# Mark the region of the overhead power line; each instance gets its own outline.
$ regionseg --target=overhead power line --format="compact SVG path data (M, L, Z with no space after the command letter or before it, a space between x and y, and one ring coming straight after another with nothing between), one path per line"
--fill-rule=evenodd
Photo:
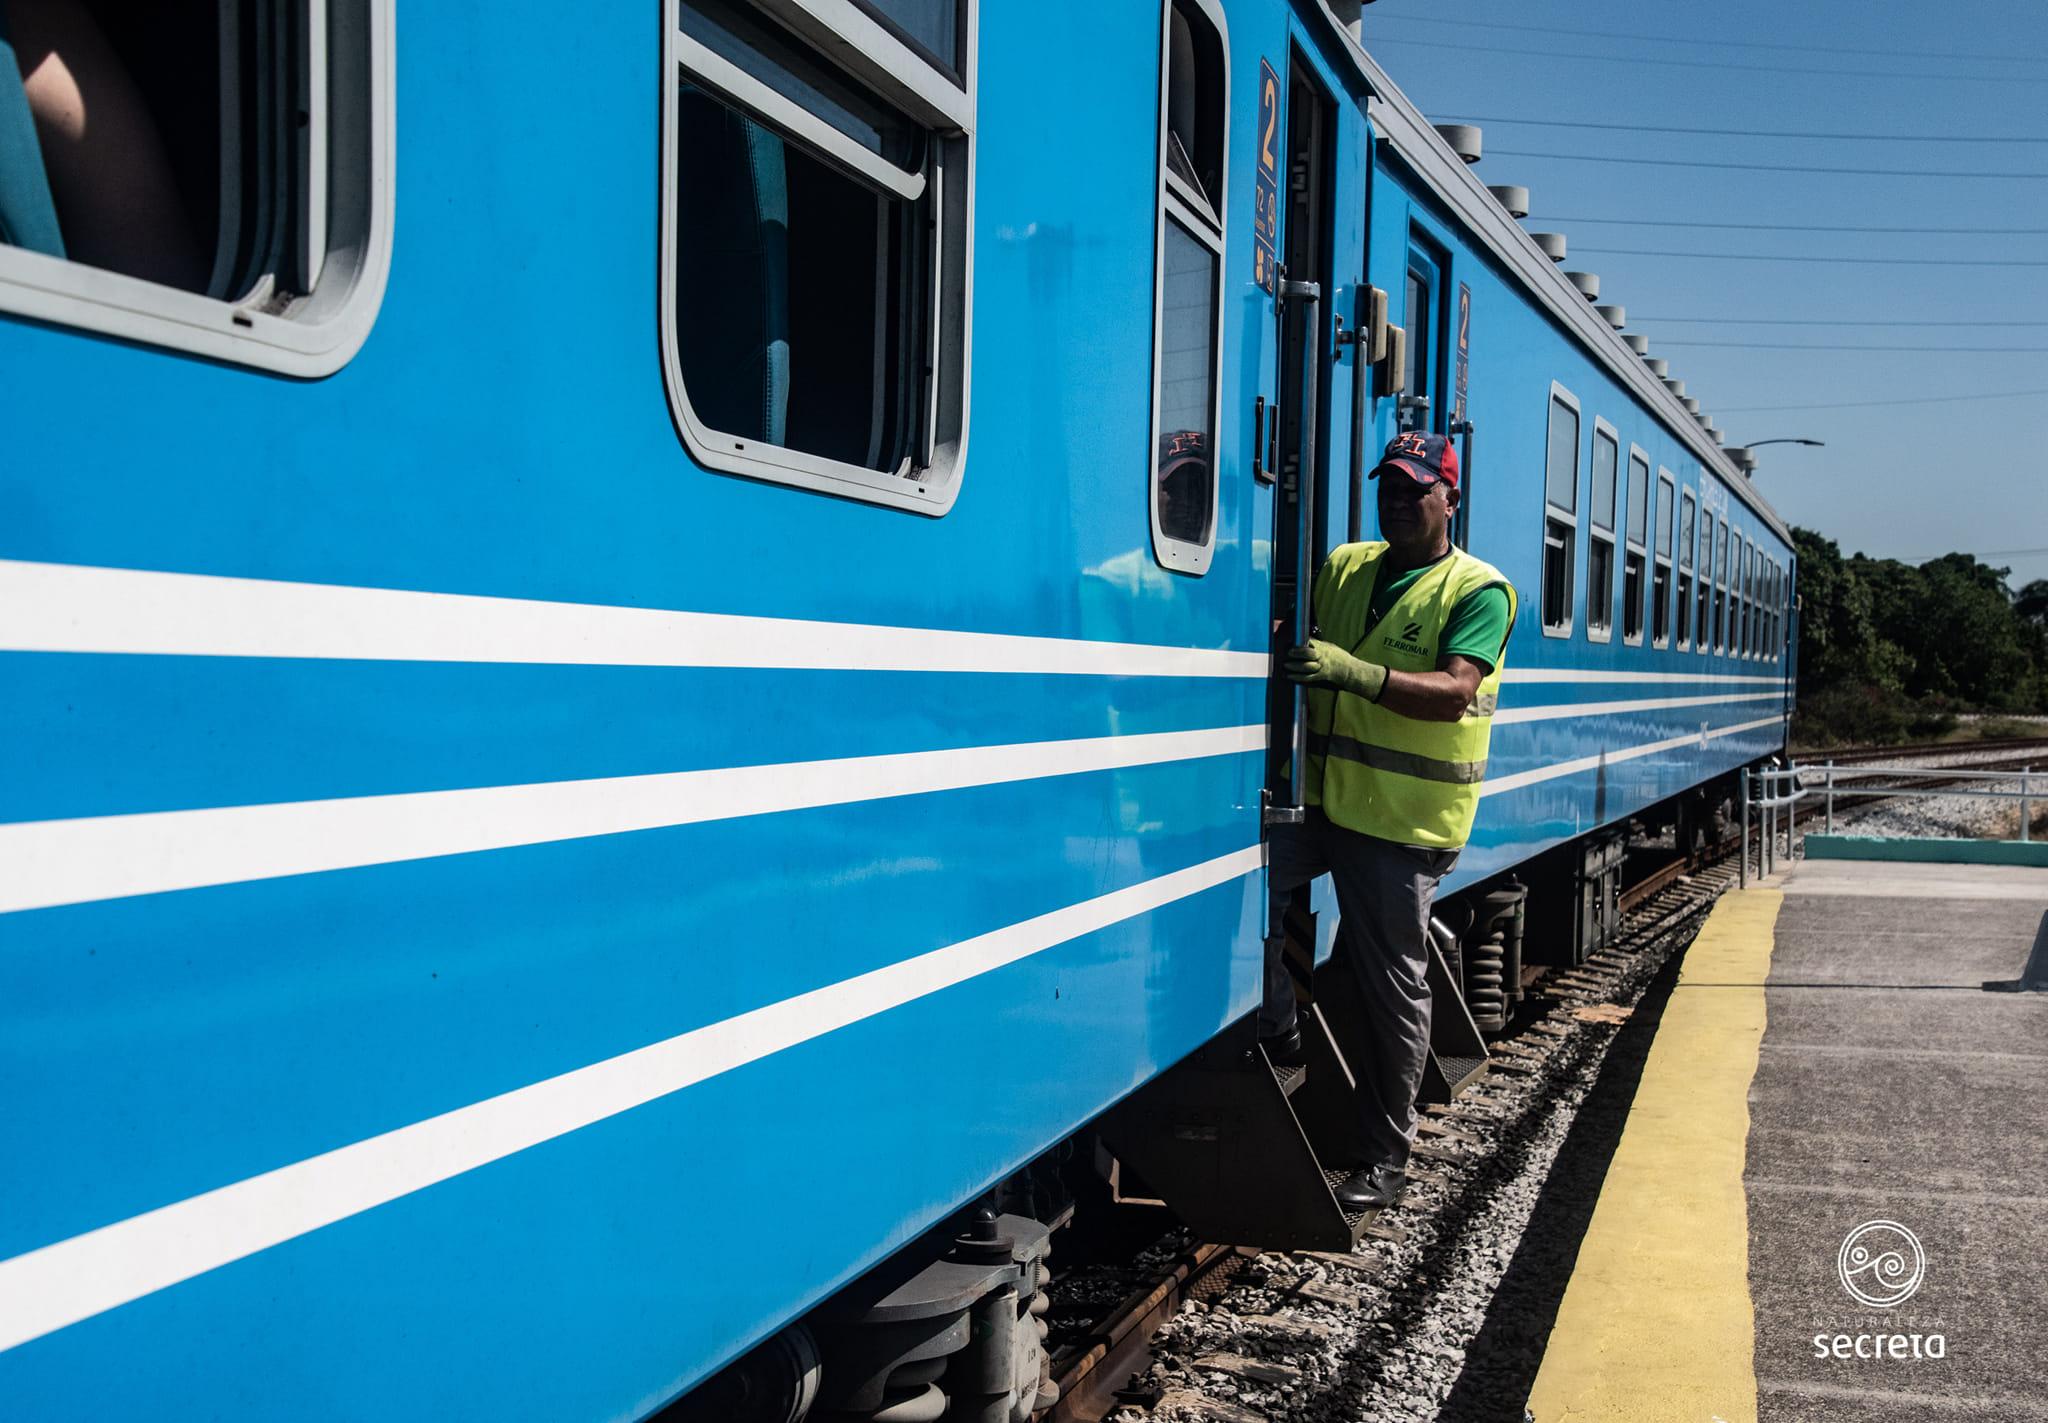
M1588 256L1682 256L1686 258L1707 258L1716 262L1825 262L1855 266L2048 266L2048 258L2025 258L2006 261L1995 258L1918 258L1914 256L1838 256L1832 252L1818 256L1771 252L1662 252L1653 248L1578 248Z
M1375 17L1373 25L1388 21L1454 26L1460 30L1500 30L1690 46L1705 44L1728 48L1901 58L1916 60L1937 59L1993 61L2011 63L2048 63L2048 56L1913 50L1894 50L1713 39L1709 37L1618 33L1607 30L1586 30L1523 24L1442 19L1415 15Z
M1782 231L1828 233L1863 233L1887 235L2048 235L2048 227L1892 227L1888 226L1743 223L1586 217L1548 216L1530 221L1555 224L1611 225L1759 231Z
M1470 124L1492 124L1692 135L1896 143L1911 142L1965 144L2048 144L2048 136L2002 138L1914 134L1888 134L1710 128L1499 117L1470 117L1445 121Z
M1782 165L1685 159L1657 159L1596 154L1547 152L1528 150L1494 149L1494 155L1629 165L1816 174L1955 179L2048 180L2048 172L1999 170L1909 170L1885 168L1863 168L1827 165Z
M1929 320L1841 320L1817 318L1694 317L1633 314L1636 321L1666 322L1680 324L1811 326L1968 328L1983 327L2048 327L2048 320L2003 320L1981 321Z
M1708 347L1755 350L1890 352L1912 352L1924 354L1955 353L2005 353L2012 354L2048 352L2048 346L1929 346L1913 344L1889 345L1861 344L1745 342L1701 340L1660 340L1657 347Z
M1895 82L1913 80L1942 82L2048 84L2048 76L1943 74L1922 71L1825 68L1813 65L1762 65L1696 60L1667 59L1653 56L1598 54L1576 51L1533 50L1523 46L1493 46L1454 41L1434 41L1375 35L1368 49L1376 49L1385 44L1452 50L1463 53L1500 53L1526 58L1569 59L1624 66L1645 64L1707 70L1790 74L1809 78L1819 75L1879 78Z
M1953 403L2016 398L2048 396L2048 387L2000 392L1983 392L1942 396L1893 398L1864 401L1782 404L1747 406L1716 406L1716 414L1790 412L1842 409L1871 408L1934 403Z

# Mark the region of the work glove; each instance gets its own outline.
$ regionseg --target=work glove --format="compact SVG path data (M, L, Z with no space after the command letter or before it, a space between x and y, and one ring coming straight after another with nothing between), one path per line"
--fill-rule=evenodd
M1355 657L1333 644L1313 638L1306 645L1290 648L1285 657L1284 670L1289 678L1298 683L1350 692L1369 701L1377 701L1386 682L1387 668Z

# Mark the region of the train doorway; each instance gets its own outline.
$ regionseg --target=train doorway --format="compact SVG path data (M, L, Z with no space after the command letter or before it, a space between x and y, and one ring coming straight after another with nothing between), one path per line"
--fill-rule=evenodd
M1337 107L1298 56L1290 62L1286 87L1284 159L1280 174L1278 256L1275 296L1278 351L1274 425L1275 519L1270 623L1275 657L1312 635L1309 593L1328 535L1328 411L1330 388L1331 181ZM1298 687L1276 673L1269 684L1268 815L1277 820L1299 820L1304 802L1297 778L1306 768L1306 708Z

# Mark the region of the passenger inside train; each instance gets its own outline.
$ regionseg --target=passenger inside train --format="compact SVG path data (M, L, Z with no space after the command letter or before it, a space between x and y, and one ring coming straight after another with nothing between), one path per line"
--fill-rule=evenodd
M125 39L130 53L163 23L161 15L128 25L120 11L146 8L110 6L111 30L83 0L8 0L0 6L0 39L13 61L0 76L0 235L11 244L185 290L204 290L208 280L207 262L157 113L116 37ZM188 68L176 48L157 54L154 79L173 109L196 112L213 105L215 86L204 67Z

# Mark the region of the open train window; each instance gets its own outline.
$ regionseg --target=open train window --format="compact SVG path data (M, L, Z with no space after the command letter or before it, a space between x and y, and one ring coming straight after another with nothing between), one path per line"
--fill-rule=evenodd
M820 11L737 0L672 0L668 15L660 323L666 380L675 421L691 454L708 468L932 514L945 513L958 494L966 431L972 102L965 78L975 12L900 0Z
M1586 593L1586 628L1588 641L1607 642L1612 636L1617 503L1618 438L1612 427L1596 417L1593 436L1588 513L1588 577Z
M1689 650L1692 641L1694 556L1696 521L1696 505L1693 493L1687 489L1682 495L1679 510L1677 554L1678 562L1676 592L1676 644L1679 650Z
M391 246L391 0L51 0L8 9L13 55L0 53L0 250L0 312L306 378L329 374L344 364L365 340L381 299Z
M1573 622L1573 572L1577 518L1577 457L1580 423L1579 402L1560 384L1553 381L1549 406L1545 485L1544 549L1542 571L1542 624L1546 636L1569 636Z
M1151 526L1155 555L1163 567L1191 574L1205 573L1212 558L1218 499L1215 447L1219 417L1224 209L1228 71L1221 10L1210 0L1173 0L1164 7L1161 36L1154 324L1154 378L1151 456Z
M1656 501L1652 515L1654 534L1654 565L1652 577L1651 632L1653 646L1660 648L1668 647L1671 639L1671 614L1674 498L1675 482L1669 471L1660 468L1656 488ZM1647 460L1638 449L1631 454L1632 468L1639 459L1647 472Z
M1633 449L1628 468L1626 545L1624 558L1623 633L1625 643L1639 646L1643 642L1645 611L1645 564L1647 559L1649 476L1647 460Z

